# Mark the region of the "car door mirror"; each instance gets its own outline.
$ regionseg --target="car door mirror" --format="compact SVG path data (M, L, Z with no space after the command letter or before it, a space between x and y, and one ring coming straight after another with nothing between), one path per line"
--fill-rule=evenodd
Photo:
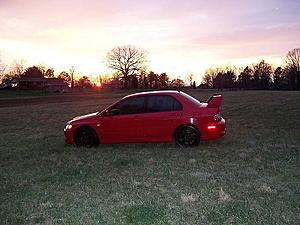
M120 109L118 109L114 108L116 109L111 109L109 113L109 115L119 115L120 113Z

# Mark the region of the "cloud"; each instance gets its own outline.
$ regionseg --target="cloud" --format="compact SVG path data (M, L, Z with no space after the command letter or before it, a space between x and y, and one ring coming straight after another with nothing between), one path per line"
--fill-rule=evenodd
M131 44L147 50L153 67L162 71L171 70L176 67L172 72L180 71L181 75L192 68L203 67L211 62L217 62L263 56L276 56L283 55L291 48L299 47L300 22L300 1L262 0L245 1L231 0L224 1L214 0L156 0L152 1L140 0L57 0L47 1L27 0L26 4L20 0L0 0L0 31L1 35L0 46L6 52L17 57L21 53L17 49L22 49L25 56L31 52L26 52L29 48L34 52L36 57L40 57L43 51L60 58L66 57L65 61L70 63L70 58L85 61L90 60L97 63L107 51L118 45Z

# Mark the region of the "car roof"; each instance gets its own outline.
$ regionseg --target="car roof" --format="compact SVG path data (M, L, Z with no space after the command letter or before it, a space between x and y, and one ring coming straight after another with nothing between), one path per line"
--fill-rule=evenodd
M125 98L130 97L136 96L151 95L172 95L180 93L180 91L176 90L160 90L158 91L150 91L140 92L132 94L126 96Z

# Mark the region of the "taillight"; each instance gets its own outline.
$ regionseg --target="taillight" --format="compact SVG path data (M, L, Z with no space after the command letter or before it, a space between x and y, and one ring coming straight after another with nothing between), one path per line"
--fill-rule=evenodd
M217 122L221 121L222 118L219 112L218 114L214 115L214 121Z
M216 126L214 125L210 125L206 128L208 128L208 130L212 130L216 129Z

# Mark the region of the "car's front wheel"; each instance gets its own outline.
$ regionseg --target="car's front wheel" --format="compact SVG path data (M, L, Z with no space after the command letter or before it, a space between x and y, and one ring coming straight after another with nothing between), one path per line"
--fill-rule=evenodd
M81 147L79 146L92 147L97 146L99 143L99 139L97 134L92 128L86 127L79 127L75 133L74 138L74 142L76 146Z
M198 145L200 141L200 134L198 130L194 127L190 125L185 125L178 128L175 133L175 140L176 144L180 147L193 147L198 146Z

